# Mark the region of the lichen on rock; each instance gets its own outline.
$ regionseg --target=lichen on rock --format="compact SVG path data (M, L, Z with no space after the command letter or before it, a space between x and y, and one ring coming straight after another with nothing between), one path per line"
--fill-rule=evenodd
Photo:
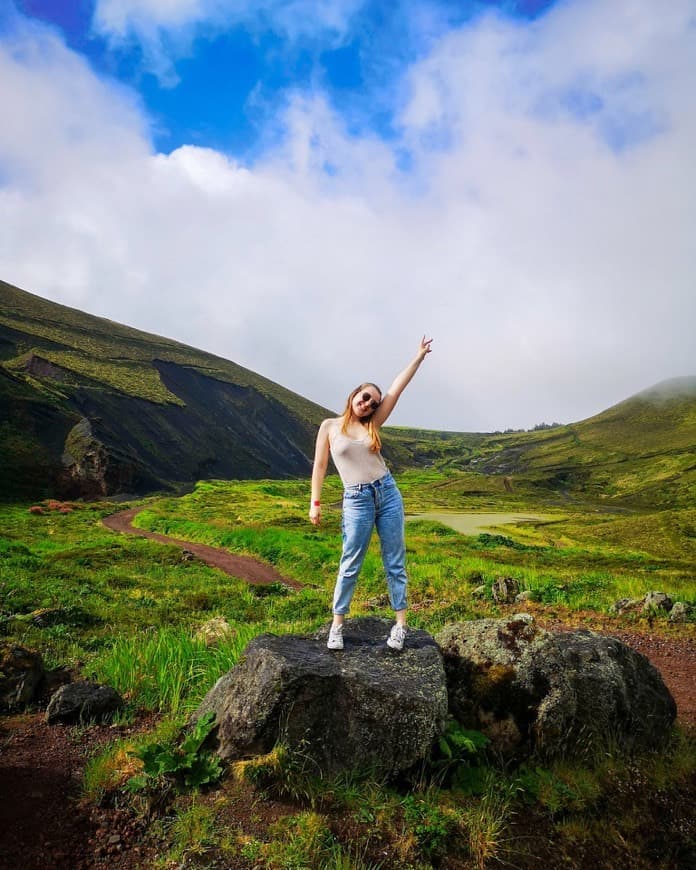
M217 682L196 711L195 719L213 710L217 719L214 737L217 753L228 761L267 753L279 742L310 761L323 773L354 769L371 770L380 777L402 773L429 756L433 741L443 729L447 713L447 695L441 655L431 636L424 631L410 630L403 652L395 653L385 645L391 622L369 617L345 621L343 652L326 650L327 629L314 636L288 635L263 635L250 642L236 667Z
M588 754L613 745L625 750L654 747L664 740L676 716L676 706L658 671L644 657L616 639L588 631L548 632L538 627L531 616L522 613L510 619L486 619L446 626L436 637L444 658L451 712L464 727L480 729L489 736L495 749L506 755L523 756L533 751L551 757L563 754Z

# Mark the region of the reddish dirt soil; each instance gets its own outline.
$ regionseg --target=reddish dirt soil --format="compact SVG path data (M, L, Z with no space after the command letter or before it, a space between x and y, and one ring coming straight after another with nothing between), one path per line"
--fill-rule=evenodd
M33 713L0 718L0 869L5 870L83 870L94 867L128 868L141 866L154 855L143 849L141 842L144 829L141 823L125 810L98 808L80 800L81 778L87 759L100 745L128 733L129 729L98 725L81 728L47 724L42 713Z
M192 553L207 565L217 568L230 575L252 584L263 585L279 583L294 589L301 588L301 584L283 576L272 567L251 557L236 555L220 549L205 545L173 538L134 527L131 523L141 508L132 508L104 517L103 525L117 532L132 534L167 544L175 545Z
M690 639L664 638L657 635L643 634L621 630L606 632L618 638L632 648L646 656L660 672L666 685L676 700L678 712L678 721L682 726L696 730L696 640Z

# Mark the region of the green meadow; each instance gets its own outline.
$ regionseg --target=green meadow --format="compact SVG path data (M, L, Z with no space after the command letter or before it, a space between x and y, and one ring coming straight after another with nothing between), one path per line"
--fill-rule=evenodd
M256 557L303 585L300 591L252 586L196 561L183 561L179 548L112 532L101 524L102 517L118 509L112 503L73 503L69 513L48 509L42 514L29 513L29 505L3 505L0 574L4 636L41 648L50 662L65 664L102 660L115 641L163 630L190 631L217 614L244 631L312 631L329 618L329 604L340 552L340 482L329 476L324 491L325 517L318 529L307 522L307 481L206 481L184 496L143 499L135 524L143 529ZM412 623L433 632L448 621L497 614L488 590L499 575L517 578L523 591L532 592L532 604L551 606L560 614L594 610L605 614L614 601L659 589L674 599L696 604L693 574L696 545L696 509L649 512L608 511L591 504L559 503L521 492L505 493L499 480L465 472L411 471L398 476L408 515L427 511L541 513L544 520L504 525L473 536L462 535L444 523L422 520L407 521L407 541ZM354 601L353 614L390 614L382 603L385 586L376 536L368 553ZM28 615L40 608L64 608L67 621L45 628L35 627ZM482 584L488 591L481 599L471 595Z
M134 813L149 817L153 794L175 775L156 765L161 758L171 759L179 728L217 678L234 665L249 640L260 632L312 632L326 622L340 548L340 481L329 476L324 489L325 519L317 529L307 521L308 481L205 481L183 496L152 497L120 506L106 502L43 505L43 513L31 512L29 503L0 506L0 629L3 639L41 650L48 666L67 665L79 674L112 684L128 701L120 722L132 724L154 715L158 724L136 738L119 739L92 757L84 777L87 799L130 807ZM592 862L613 854L618 866L671 866L672 855L648 865L640 827L657 818L664 802L694 798L694 737L676 730L672 744L648 759L624 759L617 754L578 763L507 770L490 763L472 736L445 738L436 763L412 782L393 784L360 779L329 782L306 770L280 746L269 756L222 771L192 751L177 755L181 783L145 836L158 844L161 867L188 860L187 866L318 868L537 866L524 825L530 826L543 842L553 840L560 866L572 866L577 854ZM532 477L515 479L514 491L506 491L501 477L448 468L399 473L407 512L543 514L543 520L504 525L467 537L442 522L410 519L406 525L412 625L435 632L447 622L508 614L512 608L576 625L612 624L669 635L696 637L696 622L672 626L666 617L636 613L610 617L610 607L619 598L639 598L654 589L696 606L696 510L681 505L659 510L539 488ZM104 515L133 505L142 507L135 524L144 529L257 557L303 587L253 586L184 556L178 547L111 532L101 524ZM351 615L389 615L377 540L372 540ZM515 577L532 598L523 605L496 607L489 590L499 576ZM210 648L195 635L200 625L220 615L233 627L232 636ZM240 802L255 808L250 816L239 815Z

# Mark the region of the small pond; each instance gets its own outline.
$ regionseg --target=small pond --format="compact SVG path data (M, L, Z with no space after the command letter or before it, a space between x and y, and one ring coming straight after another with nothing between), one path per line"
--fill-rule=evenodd
M405 520L423 520L436 521L448 526L463 534L470 535L475 535L504 524L530 522L548 522L559 518L550 515L519 513L467 513L445 512L427 512L419 514L407 515Z

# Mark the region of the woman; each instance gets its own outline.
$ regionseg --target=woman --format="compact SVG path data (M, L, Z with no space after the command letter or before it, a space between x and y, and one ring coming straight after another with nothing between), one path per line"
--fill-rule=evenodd
M391 604L397 618L387 641L388 647L401 651L406 637L407 579L405 568L404 513L401 495L382 457L379 430L388 418L402 393L431 349L432 340L424 336L415 357L395 379L385 395L374 383L363 383L349 395L344 412L340 417L324 420L320 427L316 443L309 517L314 526L321 522L321 494L330 452L344 486L342 527L343 533L343 548L333 600L333 619L327 645L332 650L343 650L343 626L374 527L378 531Z

